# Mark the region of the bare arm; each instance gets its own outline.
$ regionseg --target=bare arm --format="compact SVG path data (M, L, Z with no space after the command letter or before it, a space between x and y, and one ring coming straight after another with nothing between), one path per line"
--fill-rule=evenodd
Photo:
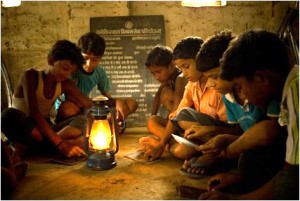
M169 112L172 111L174 103L174 90L173 90L169 87L167 86L162 89L161 98L160 96L161 101L160 101L162 104Z
M227 193L223 193L217 190L211 191L206 192L200 195L199 200L272 200L275 198L274 193L274 187L275 177L274 177L266 183L261 187L249 193L245 194L237 194Z
M75 83L70 80L67 80L62 82L62 90L68 97L72 97L72 101L76 103L78 107L82 108L88 108L92 107L93 103L91 99L82 92L75 84Z
M38 103L36 95L36 89L38 76L36 71L32 70L25 72L21 79L22 86L23 92L23 96L26 104L29 111L29 115L35 120L36 124L36 126L42 135L46 138L59 149L59 151L63 153L64 155L68 157L75 156L75 155L79 156L84 154L84 151L79 147L70 145L62 140L56 133L48 123L45 118L40 112L38 107Z
M164 87L162 84L155 95L151 113L152 115L156 115L161 102L165 107L171 112L175 111L177 108L179 104L182 99L187 81L182 75L179 75L176 80L175 83L175 89L174 91L169 88L170 87Z
M166 83L162 83L159 88L155 94L151 110L151 115L157 115L159 108L162 104L169 112L173 107L174 91L173 91L167 81Z
M218 154L230 144L234 142L239 137L238 135L226 134L220 134L210 139L210 140L196 148L197 150L202 152L203 154L218 153Z
M184 133L184 137L185 137L188 139L199 139L205 141L210 138L219 134L223 134L225 133L235 135L241 135L242 133L242 131L240 127L239 126L231 127L226 127L212 126L208 126L202 125L198 123L192 122L184 122L186 123L181 125L180 123L179 123L185 131ZM185 125L185 127L182 126Z
M156 93L154 98L151 110L151 115L156 115L158 111L160 104L160 88Z
M54 131L40 112L38 106L38 105L35 86L37 85L37 72L32 70L25 72L22 77L21 80L23 88L23 93L25 101L26 104L29 111L29 115L35 120L36 124L36 125L43 135L47 138L55 145L59 144L62 140Z
M138 103L132 98L126 98L112 97L111 93L108 91L104 92L101 92L103 96L107 97L108 99L109 100L105 103L110 107L115 107L116 109L117 114L116 115L117 120L125 120L127 117L129 115L137 109L138 105Z
M259 147L268 145L269 144L279 135L281 130L280 126L276 122L269 120L264 120L256 124L249 129L235 141L226 148L222 153L223 156L227 158L236 158L242 153L247 150Z

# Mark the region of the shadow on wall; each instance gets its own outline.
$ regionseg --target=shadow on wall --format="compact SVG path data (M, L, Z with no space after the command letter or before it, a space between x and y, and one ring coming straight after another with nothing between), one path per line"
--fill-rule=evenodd
M278 34L282 41L286 44L289 49L290 53L290 58L291 66L295 65L295 64L299 65L299 2L296 2L293 8L289 7L287 11L282 23L280 27L279 26Z

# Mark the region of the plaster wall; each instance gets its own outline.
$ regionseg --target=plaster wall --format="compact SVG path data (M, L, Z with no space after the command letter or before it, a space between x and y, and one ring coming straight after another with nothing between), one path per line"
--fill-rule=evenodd
M276 33L285 15L288 6L293 6L294 2L255 1L251 2L243 1L239 2L235 1L229 2L223 7L210 7L194 8L182 7L180 1L102 1L23 1L20 7L6 8L1 8L1 50L2 58L7 65L13 88L15 87L22 72L27 69L33 67L39 69L43 68L48 65L46 59L48 51L54 42L59 39L68 39L76 43L79 36L90 30L89 23L90 17L119 16L142 15L164 15L166 35L166 45L173 48L181 38L191 35L197 35L204 39L215 32L227 28L232 29L234 32L239 33L247 29L256 28L263 28Z

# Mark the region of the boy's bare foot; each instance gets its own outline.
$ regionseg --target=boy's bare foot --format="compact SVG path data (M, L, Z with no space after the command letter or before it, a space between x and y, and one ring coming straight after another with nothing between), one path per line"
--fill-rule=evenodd
M205 154L198 157L193 157L189 160L185 160L181 170L194 175L203 176L209 176L220 172L224 172L235 167L237 165L235 160L226 160L219 157L218 155L214 154Z
M204 155L200 156L195 160L189 159L191 160L185 160L185 161L182 167L185 170L190 173L197 174L205 175L206 174L209 172L209 168L211 167L206 167L199 164L211 164L215 163L218 159L219 158L215 155L207 154Z
M143 150L146 151L153 148L158 147L160 146L160 142L158 138L159 137L153 136L150 136L146 137L141 137L139 140L140 145L141 145ZM168 144L167 144L164 149L165 151L169 151L168 146Z
M150 147L156 147L159 143L159 139L157 139L151 136L147 136L149 137L141 137L139 140L140 145L145 149L148 149Z

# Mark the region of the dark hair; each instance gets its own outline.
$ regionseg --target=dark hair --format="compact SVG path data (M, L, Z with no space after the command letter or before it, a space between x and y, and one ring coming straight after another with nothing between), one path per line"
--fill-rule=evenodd
M161 45L156 45L148 54L147 58L145 62L146 67L157 66L163 66L168 67L172 61L173 60L173 56L171 48L167 46Z
M101 36L96 33L92 32L88 32L81 36L78 41L78 45L82 52L88 54L93 54L96 56L103 56L106 47L106 43L105 40Z
M263 70L270 70L277 73L281 74L282 76L286 76L290 70L288 54L287 49L285 46L276 34L263 30L258 29L254 30L250 30L243 32L240 36L235 39L233 39L228 49L226 50L220 63L221 65L221 71L220 78L231 81L233 79L239 77L246 77L247 80L252 80L254 75L256 71Z
M48 54L48 61L51 57L52 58L56 61L61 60L69 60L73 63L77 65L78 68L81 68L85 61L82 55L80 50L76 45L76 44L71 42L67 40L59 40L55 42Z
M197 53L200 49L201 45L203 42L203 40L199 37L194 36L190 36L184 38L178 42L173 51L173 56L174 60L179 59L195 59Z
M206 39L204 43L202 44L201 48L196 57L196 66L198 71L203 72L207 71L220 65L219 61L221 58L223 54L228 47L231 40L235 37L231 30L225 30L217 33L213 35Z

